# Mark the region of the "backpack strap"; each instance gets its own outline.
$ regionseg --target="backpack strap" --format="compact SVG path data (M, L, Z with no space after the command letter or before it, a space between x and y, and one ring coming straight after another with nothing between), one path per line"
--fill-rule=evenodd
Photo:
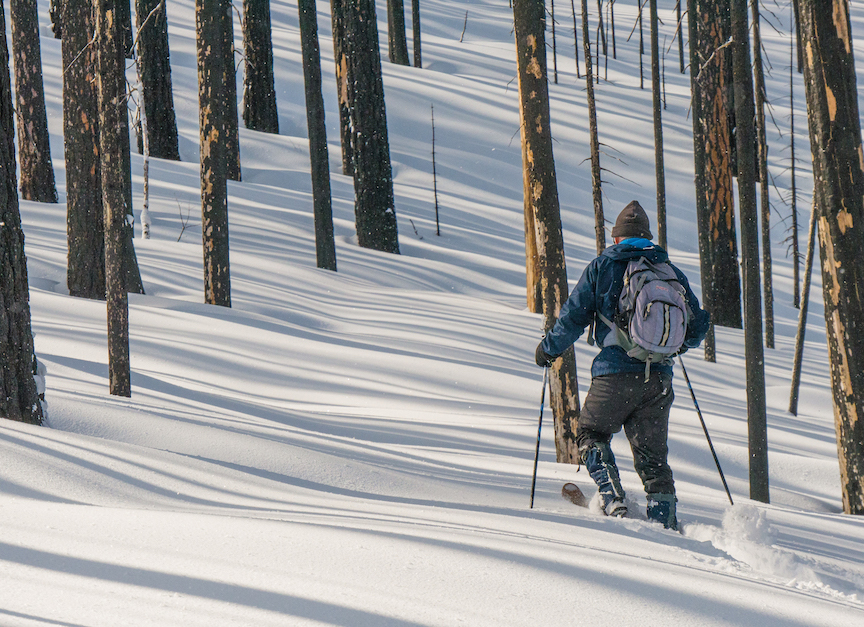
M616 345L622 347L627 352L639 348L631 339L628 334L621 329L613 322L598 311L597 316L609 327L610 332L602 342L603 347Z

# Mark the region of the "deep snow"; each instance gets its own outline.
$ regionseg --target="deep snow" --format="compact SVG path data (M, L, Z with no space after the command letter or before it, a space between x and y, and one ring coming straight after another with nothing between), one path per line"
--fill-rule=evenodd
M591 495L588 473L555 462L547 409L535 508L527 509L542 375L531 360L541 320L525 310L521 166L511 12L503 1L423 2L423 70L383 63L402 255L396 256L359 249L353 231L352 183L340 170L328 2L318 2L339 272L316 270L296 4L272 2L280 137L241 130L243 183L229 183L233 310L202 305L193 1L168 2L173 79L183 162L151 164L153 240L134 240L148 295L130 297L133 397L108 396L104 303L69 298L65 288L65 206L22 202L37 353L47 367L48 426L39 428L3 421L0 429L0 625L472 625L858 625L864 620L864 522L842 514L817 267L798 418L786 413L797 310L791 307L792 270L785 246L787 209L773 191L777 349L766 351L772 505L749 502L742 332L718 329L718 363L705 363L700 349L689 352L686 364L737 504L730 509L683 381L677 380L669 441L684 534L669 533L643 520L644 497L623 435L613 440L624 483L637 510L634 519L610 520L560 499L561 484L575 480ZM597 87L601 140L605 145L607 219L633 198L652 208L654 191L650 91L638 89L637 33L627 42L636 7L618 5L616 13L618 60L608 60L608 79ZM559 85L550 85L556 162L571 284L594 253L583 82L575 79L569 11L558 7ZM667 109L664 113L670 253L698 290L699 269L693 203L689 76L677 73L677 43L666 56ZM781 191L787 188L788 35L762 27L773 71L768 84L778 128L770 127L772 172ZM59 42L51 38L46 0L39 3L52 151L61 199L65 201ZM799 184L809 190L803 90L796 74ZM430 109L434 103L442 235L436 236L432 201ZM580 390L585 394L593 348L577 343ZM675 27L671 1L661 3L668 49ZM133 154L136 213L140 209L142 159ZM864 35L864 9L852 5L857 50ZM801 195L800 237L806 237L808 194ZM788 26L788 6L768 5ZM385 39L386 7L379 1L379 29Z

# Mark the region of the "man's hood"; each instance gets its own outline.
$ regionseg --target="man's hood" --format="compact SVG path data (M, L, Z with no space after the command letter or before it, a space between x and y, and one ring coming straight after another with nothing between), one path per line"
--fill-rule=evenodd
M631 238L606 248L602 254L616 261L623 260L639 259L641 257L645 257L650 263L660 263L668 261L668 254L664 249L647 239L641 238Z

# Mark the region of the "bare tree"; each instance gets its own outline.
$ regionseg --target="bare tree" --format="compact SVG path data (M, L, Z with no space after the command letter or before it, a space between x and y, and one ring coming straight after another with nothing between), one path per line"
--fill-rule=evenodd
M742 326L741 299L734 206L731 121L733 102L730 91L731 81L731 65L728 44L731 35L728 3L711 0L688 0L693 135L697 218L703 305L712 315L712 326L705 343L705 359L715 361L714 324L738 328Z
M114 19L118 22L119 34L119 41L118 46L124 59L131 59L133 56L133 49L134 37L132 25L132 16L130 0L114 0L111 10L115 12Z
M231 0L196 0L196 31L199 95L199 121L201 144L202 231L204 251L204 290L206 303L230 307L231 301L229 250L227 185L230 155L227 134L231 112L225 93L234 76L233 47L230 36Z
M125 72L122 22L118 20L116 0L96 0L96 45L98 62L97 85L99 109L99 127L101 186L104 211L105 265L107 301L109 388L112 395L131 397L128 315L128 299L123 272L124 242L124 226L128 210L126 189L128 174L122 155L122 133L128 137Z
M793 364L789 410L792 415L798 415L798 403L803 357L804 343L809 305L813 258L815 254L815 245L818 222L818 212L814 204L811 214L803 284L803 298L800 303L800 307Z
M550 331L568 294L562 231L551 136L546 64L544 4L535 0L514 0L513 5L519 83L527 263L530 274L536 276L536 296L544 317L544 331ZM567 463L579 463L574 433L579 413L578 387L574 354L571 346L550 368L550 402L554 416L557 461Z
M419 0L412 0L412 16L413 38L413 48L414 66L418 68L422 67L421 38L421 31L420 8Z
M64 138L66 165L67 208L67 240L68 248L67 285L71 295L99 299L105 298L104 255L104 223L101 192L101 176L99 158L98 112L96 86L96 52L90 41L95 31L92 0L66 0L62 5L62 33Z
M789 78L789 106L790 112L789 116L790 124L789 136L790 150L790 208L791 220L790 233L793 267L793 305L797 308L801 306L800 299L800 292L801 288L799 238L798 230L797 187L796 172L797 164L795 138L794 80L795 68L794 64L795 46L795 39L794 30L797 24L793 23L790 27L790 55Z
M173 96L167 23L167 10L165 0L136 0L136 18L138 34L138 64L142 88L143 116L146 120L146 130L150 156L172 160L180 160L176 119Z
M353 177L353 160L352 131L350 117L348 94L348 64L347 49L345 39L344 10L344 0L331 0L331 12L334 56L340 124L340 137L342 153L342 170L344 175Z
M684 30L683 26L682 5L683 0L676 0L676 4L675 8L676 12L676 20L677 24L676 28L677 32L679 47L679 65L681 74L685 74L685 58L683 38L683 34Z
M33 424L42 424L43 410L34 376L37 372L32 333L27 269L16 184L15 146L12 96L4 10L0 12L0 222L3 226L0 230L0 283L0 417Z
M62 42L62 53L64 68L63 99L67 202L67 285L71 295L97 299L105 299L105 274L104 223L99 136L98 94L96 89L97 59L95 43L95 6L91 0L68 0L62 4L62 22L64 26ZM143 287L132 241L132 223L124 219L124 240L123 273L128 291L143 293ZM128 132L121 136L118 154L127 172L131 172ZM123 190L127 198L127 205L131 206L131 179ZM120 120L120 124L129 124L127 117Z
M595 100L594 95L593 67L588 20L587 0L582 0L583 49L585 60L586 91L588 104L589 120L589 138L592 179L592 194L595 219L595 235L596 247L598 254L605 249L605 221L602 198L602 188L599 143Z
M238 118L237 89L236 82L236 69L234 58L233 3L229 0L229 10L221 16L225 23L222 27L225 40L224 47L220 48L226 56L225 69L226 79L223 85L223 91L213 96L220 96L223 100L222 106L226 112L224 131L224 139L227 155L227 175L230 180L241 181L241 169Z
M344 0L343 7L347 69L348 99L352 131L353 169L355 196L355 218L359 246L397 254L399 250L384 94L376 22L375 5L373 0Z
M279 130L274 77L271 21L270 12L270 0L244 0L243 5L244 9L243 32L245 63L243 110L244 123L248 129L278 134Z
M661 96L659 47L658 38L659 25L657 7L657 0L650 0L649 10L650 14L650 34L652 81L653 120L655 151L655 170L658 240L661 247L666 248L667 244L665 181L665 170L663 152L663 142Z
M773 284L770 221L770 207L768 169L768 151L765 114L766 92L762 55L759 0L750 0L752 15L753 48L754 52L753 65L755 97L758 165L758 176L760 183L760 194L763 282L765 342L767 348L774 348Z
M864 237L864 170L856 77L848 0L798 0L802 41L807 42L804 57L804 74L817 206L820 212L819 225L824 304L844 511L850 514L864 515L864 357L864 334L861 327L864 319L864 266L861 259Z
M760 285L758 217L756 202L756 167L754 150L755 138L754 120L755 116L752 72L749 45L747 0L731 0L731 11L733 63L738 175L744 293L744 321L750 472L750 495L753 500L769 503L767 427L764 369L764 353L762 341L762 315Z
M407 47L403 0L387 0L388 20L388 54L389 60L393 63L404 65L409 65L409 60Z
M333 228L331 190L329 172L324 103L322 94L320 54L317 30L317 13L315 0L299 0L298 5L305 88L308 134L310 151L317 261L318 267L336 271L336 254Z
M50 150L43 82L37 6L36 0L10 0L10 11L13 53L15 74L21 197L26 200L54 203L58 200Z

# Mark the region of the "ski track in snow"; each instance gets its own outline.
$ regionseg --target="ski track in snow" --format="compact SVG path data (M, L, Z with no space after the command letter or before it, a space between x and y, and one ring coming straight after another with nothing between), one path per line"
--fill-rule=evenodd
M588 474L556 463L547 408L534 509L527 509L542 379L530 356L540 336L540 318L525 311L521 161L511 12L506 3L472 0L464 6L433 0L423 4L423 70L383 62L401 256L359 249L354 231L352 180L342 175L328 2L317 3L339 273L317 270L296 4L271 2L280 136L240 130L243 183L229 183L233 309L202 305L196 84L193 0L172 0L168 6L173 84L182 162L151 161L152 240L134 239L147 296L130 295L133 398L108 397L104 303L69 298L65 286L65 206L22 202L36 350L47 368L47 428L0 423L0 626L233 625L450 626L595 625L844 627L864 622L864 522L842 514L818 269L814 276L798 418L786 412L797 312L791 305L792 266L785 249L787 207L775 195L772 228L777 348L766 352L771 505L750 502L742 331L717 328L718 362L706 364L699 349L687 354L688 369L736 504L730 508L682 380L670 421L670 458L678 487L681 535L650 524L644 518L644 496L623 434L612 440L633 518L614 521L560 499L561 484L574 480L591 496ZM618 59L601 63L597 94L607 220L634 197L651 211L654 183L650 90L638 89L638 40L626 41L637 7L616 5ZM571 286L595 253L584 81L575 77L569 10L558 9L559 84L550 84L555 158ZM694 221L689 76L677 72L674 3L660 3L667 41L664 134L670 254L699 291L699 262ZM788 188L788 6L776 6L761 34L773 69L766 80L777 126L769 125L770 171L779 190ZM51 37L47 0L38 1L51 146L61 202L65 202L60 43ZM431 175L430 110L434 103L441 237L436 236ZM795 85L798 158L808 153L802 84ZM580 391L586 393L593 347L576 343ZM864 9L850 5L856 49L864 36ZM135 209L140 210L142 158L132 154ZM810 172L799 168L800 208L809 208ZM378 2L378 27L386 52L386 5ZM806 237L807 214L799 216L800 237Z

